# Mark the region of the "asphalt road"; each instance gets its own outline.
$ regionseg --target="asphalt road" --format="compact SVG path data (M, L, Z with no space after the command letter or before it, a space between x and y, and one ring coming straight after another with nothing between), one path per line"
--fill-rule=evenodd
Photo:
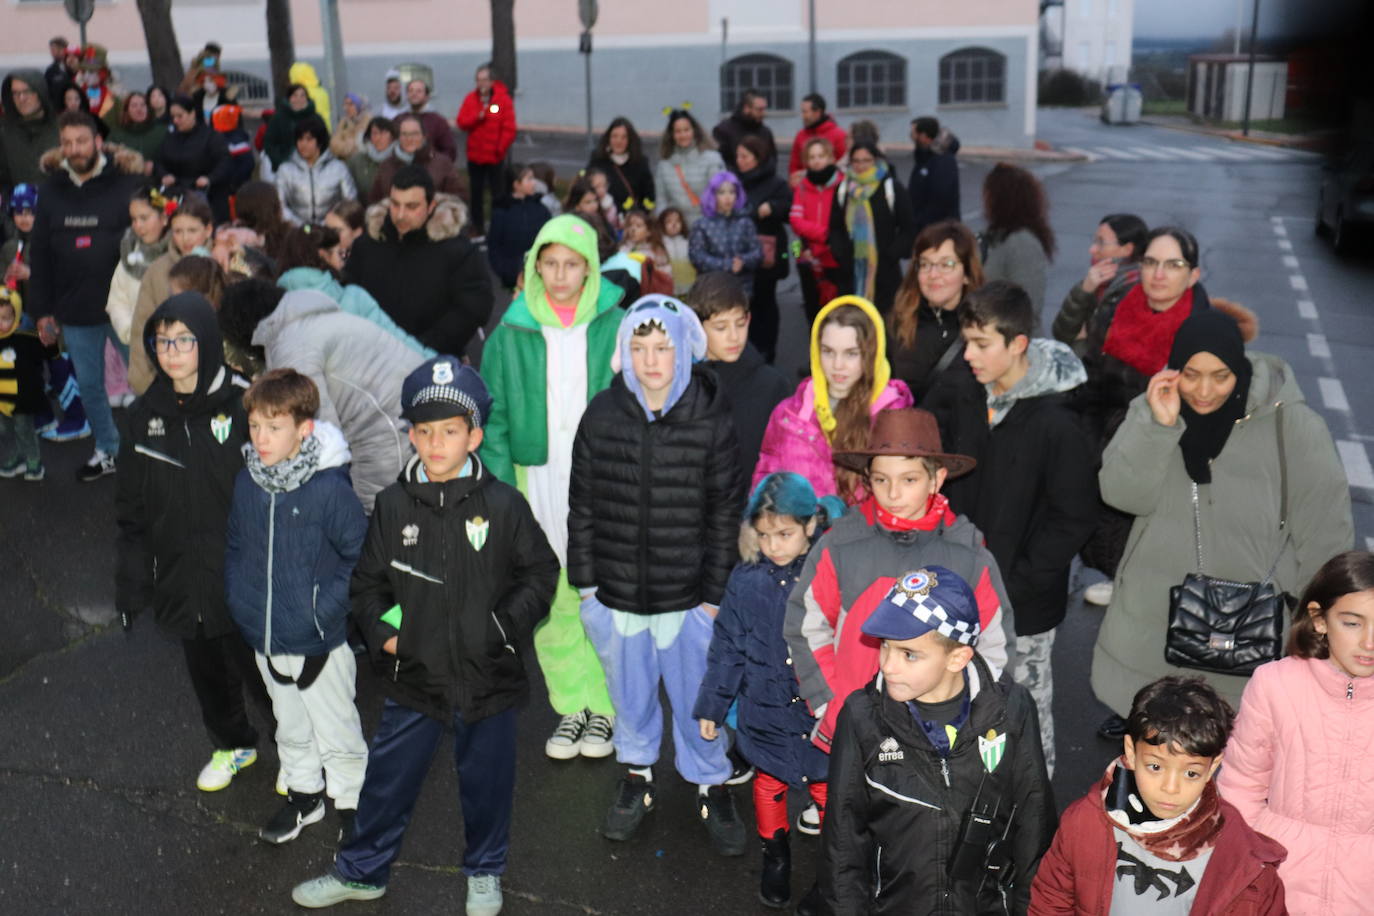
M0 912L8 914L99 913L291 913L290 887L328 867L333 830L317 825L288 847L270 848L256 841L256 830L275 809L275 754L270 749L227 790L207 796L193 786L208 751L178 649L144 619L128 637L112 623L113 479L77 486L71 475L90 450L88 442L44 446L50 477L40 485L0 480L0 541L6 549L0 611L0 835ZM1311 231L1318 167L1308 156L1227 156L1246 147L1209 137L1147 127L1108 128L1078 111L1041 111L1041 136L1053 144L1084 149L1095 161L1032 166L1046 183L1060 248L1050 281L1050 310L1085 270L1089 236L1103 213L1133 210L1152 224L1177 221L1200 237L1207 288L1258 311L1263 326L1256 348L1278 353L1294 365L1308 400L1327 418L1352 479L1359 544L1374 536L1373 487L1366 448L1374 431L1374 406L1357 392L1371 390L1374 334L1374 259L1339 260ZM661 766L660 808L633 844L610 844L596 833L619 772L613 762L551 762L542 755L542 742L555 721L536 682L535 700L523 715L512 855L506 883L507 913L691 914L768 912L755 904L758 857L715 858L694 819L693 791ZM457 864L462 844L450 750L438 753L387 896L375 904L345 904L342 913L460 913L465 890ZM1093 734L1105 711L1086 688L1091 646L1102 614L1075 601L1055 645L1058 760L1054 787L1061 807L1086 790L1116 750ZM784 286L783 365L799 365L805 360L805 335L794 282ZM964 209L975 226L979 184L989 164L965 161L962 172ZM382 701L369 676L362 676L358 696L368 734L375 726ZM797 893L810 881L815 841L795 835ZM561 164L579 160L577 141L529 151ZM741 813L753 824L749 792L736 790ZM1191 150L1163 158L1141 150Z

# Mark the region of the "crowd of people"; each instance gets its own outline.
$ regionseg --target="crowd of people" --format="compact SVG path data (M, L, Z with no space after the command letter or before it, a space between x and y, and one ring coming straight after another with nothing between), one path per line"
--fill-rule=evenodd
M809 94L786 167L755 89L709 134L686 106L668 109L656 163L630 120L616 117L565 192L548 164L508 161L517 125L511 95L484 64L456 116L466 158L424 79L389 73L380 115L350 94L331 132L329 98L303 62L256 141L245 133L215 45L199 53L183 87L116 96L102 59L54 38L50 72L14 71L0 83L0 185L9 218L0 303L0 478L44 479L40 437L95 439L80 481L115 475L118 560L114 605L126 629L145 611L181 645L212 750L195 784L219 792L260 755L248 699L271 710L283 803L259 835L279 845L336 811L340 843L330 870L291 893L304 908L383 896L438 742L451 728L463 815L469 916L499 913L514 803L516 711L530 693L524 654L531 643L558 724L544 746L550 760L614 757L623 770L600 833L628 843L657 803L666 693L678 775L699 789L694 811L719 855L742 856L749 838L731 789L750 781L762 858L759 900L802 913L1357 913L1369 896L1372 820L1357 798L1367 782L1374 650L1374 554L1355 551L1349 490L1330 434L1281 358L1254 351L1255 314L1203 289L1199 242L1186 230L1110 213L1096 227L1085 278L1068 292L1046 338L1035 335L1055 246L1044 189L1029 170L998 163L983 185L984 232L961 222L956 138L930 116L913 121L914 165L905 186L871 123L841 128ZM1087 596L1107 608L1092 658L1092 690L1114 713L1099 731L1123 750L1060 820L1054 798L1053 644L1070 603L1075 558L1109 577ZM801 282L809 352L780 353L778 285L795 263ZM355 701L356 656L365 652L387 697L377 732L366 741ZM789 834L820 834L820 871L806 892L793 894ZM1238 609L1212 597L1227 588L1247 594ZM788 789L806 794L793 822ZM501 289L510 297L486 335Z

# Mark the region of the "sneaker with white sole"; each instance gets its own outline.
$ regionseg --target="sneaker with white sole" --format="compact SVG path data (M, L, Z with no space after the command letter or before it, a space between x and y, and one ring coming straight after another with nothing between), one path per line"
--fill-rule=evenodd
M563 716L550 738L546 742L545 750L548 757L559 760L573 759L580 754L579 744L588 722L589 713L585 709L573 714Z
M614 753L613 735L614 717L593 713L589 716L578 745L581 756L596 759L608 757Z
M798 817L797 830L803 834L815 836L820 834L822 822L822 813L816 802L812 801L803 810Z
M222 790L230 784L237 773L256 762L258 754L254 748L241 748L232 750L215 750L211 759L200 772L197 781L197 788L203 791L210 792Z
M23 475L23 480L30 482L41 482L45 477L45 467L41 464L32 466L28 466Z
M260 839L271 844L281 845L297 838L305 826L319 822L325 816L326 808L322 793L290 793L285 803L273 816L259 834Z
M292 890L292 899L297 905L307 908L324 908L349 900L375 900L386 894L386 887L345 881L336 874L332 872L297 885Z
M498 916L503 906L503 897L499 875L473 875L468 880L466 903L466 916Z
M756 774L755 768L740 754L736 745L732 745L727 752L728 758L731 765L731 775L726 779L724 784L728 786L741 785L750 781Z
M116 470L115 458L101 450L96 449L90 460L77 470L77 479L82 482L90 482L105 476L114 474Z
M89 437L92 433L88 421L83 420L78 423L63 421L39 433L44 440L54 442L62 442L73 441Z
M1109 580L1102 582L1096 583L1087 587L1084 592L1084 600L1089 604L1100 607L1105 607L1110 604L1113 594L1113 582Z

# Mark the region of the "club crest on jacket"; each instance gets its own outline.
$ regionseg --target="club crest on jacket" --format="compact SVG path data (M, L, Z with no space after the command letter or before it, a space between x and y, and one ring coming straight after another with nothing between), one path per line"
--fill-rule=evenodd
M161 437L165 436L165 425L164 420L160 417L155 416L149 419L147 427L147 437Z
M489 521L480 516L465 521L467 537L475 550L480 551L486 542L489 528Z
M1007 738L1006 732L999 734L990 728L985 736L978 736L978 742L980 756L988 773L994 772L999 764L1004 754Z
M232 418L226 414L221 413L211 419L210 424L212 434L217 441L222 445L226 442L230 434L232 425Z

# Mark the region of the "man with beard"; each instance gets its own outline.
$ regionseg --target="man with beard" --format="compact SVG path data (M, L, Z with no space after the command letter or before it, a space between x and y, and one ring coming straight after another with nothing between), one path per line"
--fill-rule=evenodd
M384 102L381 109L381 115L386 118L394 120L397 116L409 110L408 105L404 98L400 69L392 68L386 74L384 93Z
M827 139L831 143L835 162L842 162L847 148L845 131L827 114L825 98L815 92L802 98L800 110L803 126L795 136L790 152L788 172L789 184L795 189L807 174L803 151L810 140L817 137Z
M768 103L766 97L756 89L746 89L736 110L720 122L712 131L728 170L739 174L735 159L735 152L741 141L747 136L754 135L765 141L769 154L760 165L768 172L774 171L777 163L776 144L772 132L764 123Z
M41 189L32 239L30 302L42 343L52 345L61 329L74 366L81 396L95 440L94 456L78 471L78 480L89 481L114 473L119 437L104 386L105 340L110 340L128 359L128 347L120 342L104 309L119 254L120 239L130 223L128 202L143 174L143 157L117 146L105 147L94 119L84 112L65 112L57 118L62 158Z

